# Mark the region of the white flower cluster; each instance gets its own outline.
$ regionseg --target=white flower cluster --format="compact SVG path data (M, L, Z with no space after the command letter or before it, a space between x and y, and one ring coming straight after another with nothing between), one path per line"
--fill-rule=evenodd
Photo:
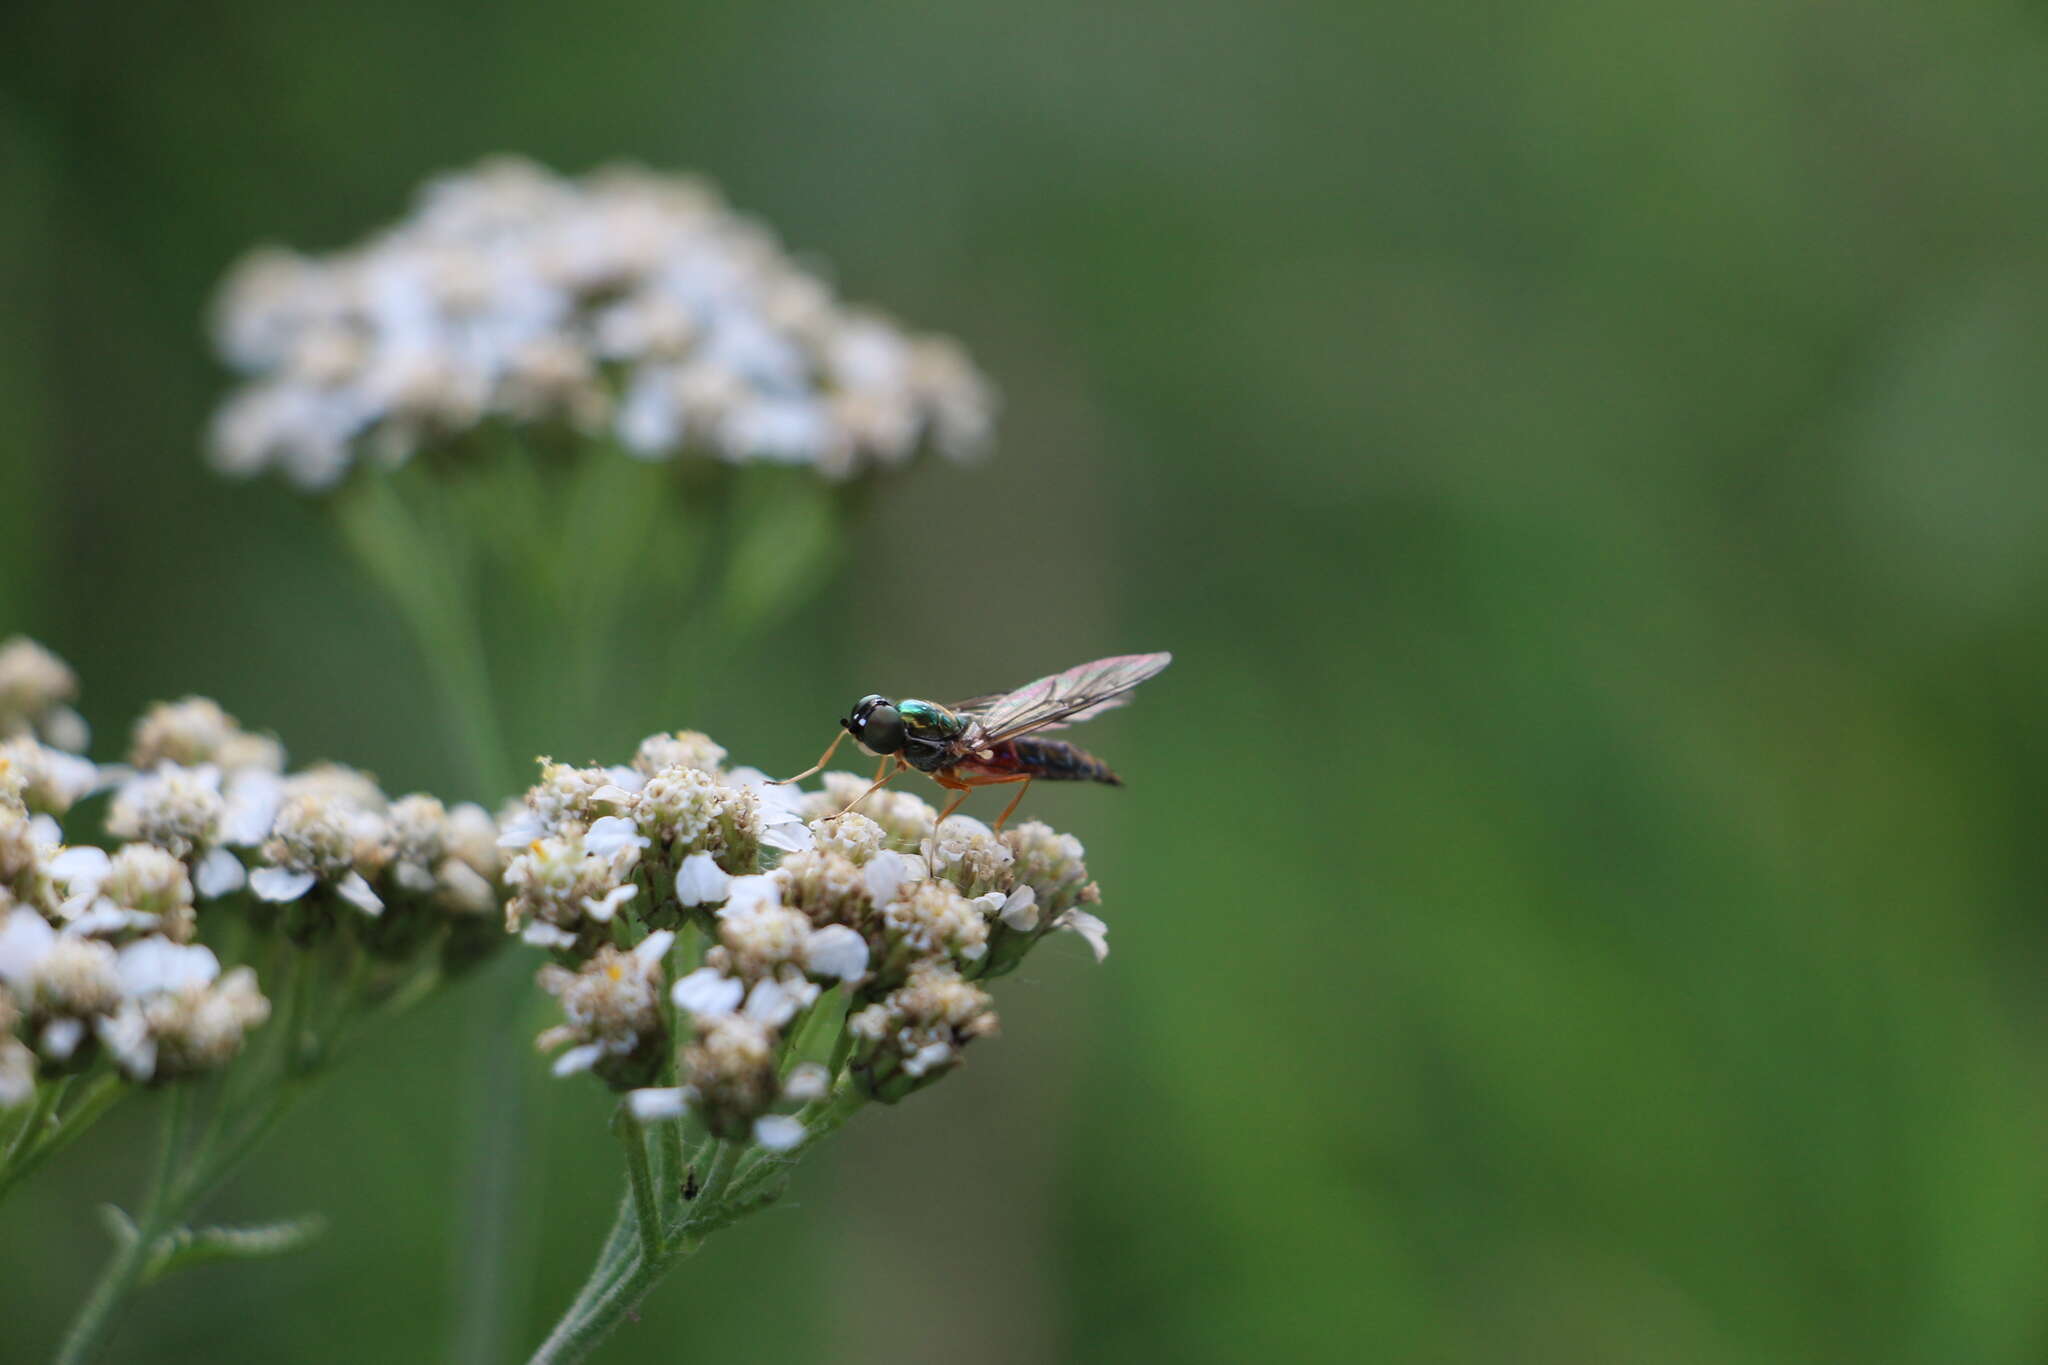
M178 943L159 933L137 937L119 946L71 926L57 927L35 909L17 905L0 920L0 1106L22 1103L33 1094L39 1068L66 1074L91 1063L93 1045L101 1046L126 1076L137 1081L160 1081L218 1068L238 1054L245 1033L267 1020L270 1007L249 967L238 967L223 974L214 953L203 945Z
M389 801L366 774L331 765L287 775L278 741L247 732L215 703L202 697L155 705L136 724L127 764L104 768L35 737L65 728L58 709L76 688L68 669L39 646L19 640L0 648L0 677L10 737L0 740L0 1107L31 1097L39 1075L75 1074L104 1054L132 1081L154 1082L218 1068L238 1054L245 1032L263 1023L271 1009L249 967L224 968L212 950L197 942L198 906L246 891L255 902L290 906L282 930L303 945L345 913L357 920L357 938L371 954L388 959L412 952L445 925L451 951L457 939L496 942L463 926L491 926L501 898L497 824L484 810L417 795ZM115 847L69 842L60 821L81 797L113 786L103 824Z
M402 952L431 929L437 915L484 917L495 911L500 870L496 821L473 803L450 808L421 793L390 800L367 773L327 763L285 775L283 748L271 737L250 734L210 699L189 698L153 707L136 725L128 778L115 790L107 817L107 830L116 837L153 843L190 862L194 887L204 900L247 890L260 902L304 905L314 914L338 904L367 917L384 918L394 903L401 912L372 936L381 948Z
M811 835L797 809L797 798L753 769L724 770L726 751L699 733L653 735L641 744L631 765L580 768L543 759L541 779L503 820L500 845L513 853L504 876L513 893L506 907L508 929L535 945L587 955L609 938L615 917L646 888L653 892L641 901L648 924L665 928L684 909L723 899L728 875L753 870L764 847L786 851L807 846ZM666 902L669 919L656 919Z
M994 406L989 387L951 340L907 333L878 313L843 305L826 284L797 265L764 226L734 213L706 182L614 167L573 180L509 157L427 183L408 218L351 249L316 258L272 247L254 252L230 273L217 304L215 331L222 357L251 378L217 413L210 442L214 461L230 473L276 469L307 489L333 485L362 457L393 463L489 420L556 424L588 435L611 434L634 456L665 460L687 450L723 458L809 464L840 477L867 463L900 463L924 445L961 457L985 445Z
M1103 923L1084 908L1097 900L1078 842L1031 822L999 836L964 816L936 825L933 807L907 792L876 792L858 813L843 809L867 784L849 773L827 774L823 793L793 794L749 770L725 771L723 750L697 734L652 737L629 767L575 768L552 763L505 824L505 843L521 850L508 864L508 929L565 955L541 972L540 985L562 1003L566 1022L540 1035L562 1075L592 1069L614 1089L631 1090L632 1112L645 1121L694 1113L712 1133L780 1150L803 1140L802 1108L841 1085L893 1101L957 1066L965 1044L996 1030L992 999L977 981L1012 969L1035 941L1055 929L1072 930L1106 953ZM793 1039L835 987L833 1065L796 1059ZM675 1083L650 1085L673 1056Z
M89 733L83 718L70 705L77 693L77 678L71 667L39 643L17 635L0 643L0 738L27 736L38 738L59 751L78 753L87 747Z
M111 854L93 845L66 846L59 821L78 799L103 785L109 775L90 761L40 743L26 724L0 745L0 1108L23 1103L34 1094L39 1073L68 1074L87 1068L103 1051L131 1080L156 1081L216 1068L234 1057L247 1030L265 1021L269 1006L246 967L223 973L212 951L195 943L194 890L186 863L177 851L149 842L127 842ZM15 660L34 659L39 672L70 679L69 670L38 646L17 640L5 649ZM12 715L36 715L37 707L17 707ZM9 701L18 704L25 692L14 690Z

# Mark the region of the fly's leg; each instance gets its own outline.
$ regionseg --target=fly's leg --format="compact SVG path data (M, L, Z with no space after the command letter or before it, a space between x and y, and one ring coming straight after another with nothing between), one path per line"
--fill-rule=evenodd
M885 775L880 776L863 792L838 813L843 814L851 811L875 791L885 785L909 766L899 755L894 758L895 767ZM884 758L885 768L891 760Z
M963 802L968 793L979 787L1008 784L1022 784L1018 792L995 823L994 831L1000 833L1004 824L1020 803L1035 775L1030 773L1016 773L968 780L950 779L934 774L934 780L957 793L953 799L939 815L935 828Z
M966 782L940 774L935 773L930 775L936 783L956 794L935 820L934 827L935 834L939 825L958 808L977 784Z
M1021 778L1021 784L1017 793L995 822L993 828L995 833L1000 834L1006 822L1019 806L1033 779L1034 774L1023 774ZM1019 779L1012 778L1005 781L1015 781Z
M840 744L850 733L843 728L820 757L816 764L791 778L772 781L770 785L788 785L802 780L822 770Z

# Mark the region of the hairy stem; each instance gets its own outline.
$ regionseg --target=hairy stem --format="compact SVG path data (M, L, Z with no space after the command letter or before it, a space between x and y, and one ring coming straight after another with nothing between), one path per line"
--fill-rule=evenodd
M661 1213L649 1168L645 1137L642 1126L622 1108L616 1121L625 1152L629 1186L633 1202L642 1257L651 1262L660 1259L663 1239Z
M111 1325L117 1308L138 1283L154 1240L174 1217L173 1180L190 1113L190 1089L178 1086L169 1092L159 1151L140 1215L131 1231L121 1238L108 1264L67 1333L56 1357L57 1365L76 1365L92 1358Z

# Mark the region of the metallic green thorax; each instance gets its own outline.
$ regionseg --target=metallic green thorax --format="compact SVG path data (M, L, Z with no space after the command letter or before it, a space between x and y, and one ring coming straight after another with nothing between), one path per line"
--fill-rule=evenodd
M914 699L904 699L898 703L898 709L908 734L915 738L950 740L964 732L968 723L962 716L937 703Z
M905 699L897 704L903 731L903 743L900 751L904 761L924 772L935 772L950 765L954 759L952 741L966 730L968 723L964 717L939 704L915 699Z

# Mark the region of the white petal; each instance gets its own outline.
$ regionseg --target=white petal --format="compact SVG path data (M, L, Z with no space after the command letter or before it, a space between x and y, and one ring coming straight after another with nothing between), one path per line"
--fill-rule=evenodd
M412 862L397 862L390 867L392 878L401 889L417 895L431 894L438 887L438 880L433 870Z
M592 822L584 838L584 847L588 853L603 859L610 859L627 849L636 851L647 848L651 841L639 832L637 826L632 820L619 816L606 816Z
M754 793L759 803L764 824L778 824L801 819L800 811L805 795L795 786L772 781L765 772L753 767L740 767L729 772L725 780L727 785L745 789Z
M768 825L763 829L760 839L762 845L785 852L799 852L812 850L816 843L815 834L808 824L795 820Z
M939 837L947 839L967 839L975 836L994 837L991 828L974 817L957 814L949 816L937 831Z
M45 863L47 873L74 894L95 892L110 869L111 859L104 849L88 845L66 847Z
M352 872L335 886L336 893L368 915L380 916L384 908L384 904L375 891L360 873Z
M42 728L48 743L55 748L78 753L86 749L90 741L89 725L77 711L69 707L60 707L44 716Z
M280 903L294 901L304 896L315 885L317 878L312 872L294 872L280 867L262 867L248 874L248 884L252 892L261 900Z
M604 1048L597 1044L586 1044L566 1050L555 1061L552 1069L555 1076L563 1077L589 1070L604 1056Z
M726 905L718 912L721 917L740 916L765 908L771 908L780 906L780 885L772 874L755 874L731 879Z
M691 907L724 902L730 893L732 878L719 867L710 853L699 851L685 858L676 876L676 894L681 905Z
M805 969L815 975L850 980L860 977L867 971L869 953L867 942L860 933L846 925L828 925L813 931L807 937L804 950Z
M135 929L153 929L159 926L159 916L120 908L104 898L99 898L88 907L80 910L65 924L64 934L82 937L113 934Z
M132 1000L161 992L176 991L211 983L219 974L219 963L212 951L202 945L178 945L160 937L148 937L121 947L116 958L116 972L125 995Z
M577 943L577 936L543 921L536 921L525 928L521 935L522 941L530 945L550 949L570 949Z
M62 831L56 820L48 814L39 814L30 819L29 826L32 842L45 851L52 851L62 846Z
M283 797L283 782L277 775L256 769L241 770L228 781L224 794L224 805L219 820L219 837L223 843L236 846L255 846L268 837Z
M803 1141L806 1131L804 1125L795 1117L780 1115L764 1115L756 1120L753 1132L755 1142L764 1149L777 1152L789 1150Z
M202 858L194 870L193 878L194 888L201 897L211 899L227 895L241 889L247 883L247 874L243 864L235 854L225 847L214 847Z
M1035 888L1027 884L1018 886L1005 899L1000 911L1000 919L1010 928L1023 932L1035 930L1041 917L1036 902Z
M644 965L659 965L675 941L674 931L662 930L651 934L633 949L633 956Z
M676 1006L694 1015L715 1016L729 1015L738 1009L746 989L741 982L725 976L714 968L704 966L677 981L671 991L671 998Z
M62 1061L69 1058L83 1039L85 1031L85 1023L76 1017L64 1017L51 1020L43 1029L39 1041L39 1050L55 1061Z
M784 1082L782 1092L784 1098L801 1103L806 1103L824 1098L829 1093L831 1076L826 1067L816 1062L804 1062L793 1068Z
M798 992L771 978L765 978L755 984L747 997L744 1012L746 1018L774 1027L780 1027L789 1022L804 1005Z
M679 1119L687 1112L689 1093L683 1088L649 1088L630 1091L627 1097L629 1111L635 1120L644 1123Z
M521 808L518 812L504 822L496 844L502 848L525 850L534 840L544 837L548 832L546 823L538 813L529 808Z
M0 1039L0 1111L25 1103L34 1096L36 1085L36 1068L32 1054L17 1039Z
M948 1061L953 1056L953 1048L946 1042L934 1042L923 1047L903 1061L903 1071L913 1077L921 1077L934 1068Z
M875 855L863 868L864 885L874 905L880 907L894 903L909 876L910 860L894 850L886 850Z
M91 760L47 746L41 756L41 762L48 779L68 805L101 788L109 779Z
M126 1074L137 1080L147 1080L153 1076L156 1062L156 1045L148 1030L147 1024L139 1008L131 1002L126 1004L113 1016L100 1018L95 1021L95 1031L101 1042Z
M1089 944L1097 962L1105 960L1108 954L1107 935L1108 927L1104 921L1091 913L1072 908L1061 916L1055 925L1056 929L1068 930L1079 935Z
M637 887L629 883L612 888L603 898L582 897L582 906L585 912L600 923L610 923L618 908L637 895Z
M25 908L16 908L0 925L0 980L17 984L26 980L47 953L57 933L39 914Z

